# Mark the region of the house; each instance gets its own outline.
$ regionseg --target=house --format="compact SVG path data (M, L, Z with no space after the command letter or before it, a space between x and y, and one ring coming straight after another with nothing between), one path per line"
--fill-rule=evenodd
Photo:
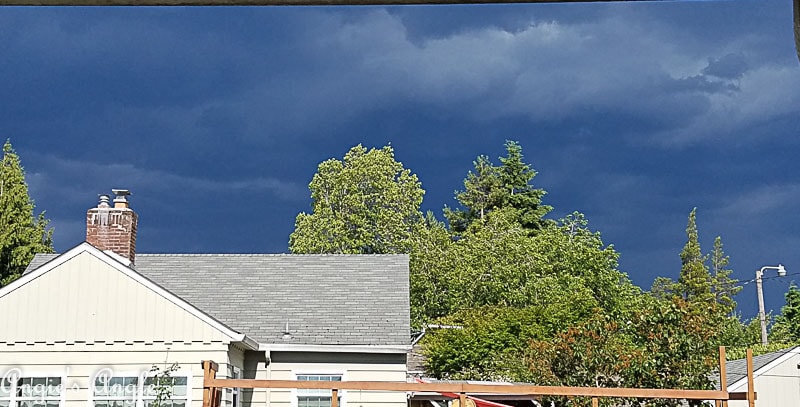
M800 346L795 347L753 357L753 367L754 389L757 394L756 406L761 407L777 407L800 406ZM726 375L728 392L747 392L748 388L747 366L745 358L726 362ZM748 401L728 401L729 407L748 407Z
M126 190L114 190L113 207L103 195L98 206L87 211L87 241L59 255L37 255L20 279L0 289L0 308L3 316L0 331L0 407L148 407L156 397L151 369L163 379L169 372L170 407L201 407L203 384L202 359L219 363L218 378L406 381L406 356L410 343L408 256L398 255L136 254L137 214L129 207ZM324 407L331 404L329 391L284 389L228 390L223 394L223 407ZM399 407L407 405L405 393L341 391L340 402L343 407Z

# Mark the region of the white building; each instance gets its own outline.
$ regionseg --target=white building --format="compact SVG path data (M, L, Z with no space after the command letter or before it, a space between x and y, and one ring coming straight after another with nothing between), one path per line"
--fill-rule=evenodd
M800 406L800 346L753 357L754 389L757 394L756 407L791 407ZM728 392L747 392L748 388L747 366L745 358L726 362ZM729 401L729 407L748 407L748 401Z
M87 240L62 255L37 255L22 278L0 289L0 407L146 407L154 397L147 378L152 367L178 366L172 377L172 407L202 406L203 360L213 360L221 366L217 377L266 379L406 381L406 355L410 344L408 256L400 255L135 254L137 215L127 206L126 191L115 191L118 195L111 208L106 197L87 213ZM223 407L324 407L330 404L330 392L309 390L226 390ZM340 392L342 407L406 407L406 393Z

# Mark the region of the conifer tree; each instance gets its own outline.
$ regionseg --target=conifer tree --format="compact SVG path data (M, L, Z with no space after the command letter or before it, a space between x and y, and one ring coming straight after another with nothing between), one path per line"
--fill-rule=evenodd
M714 243L714 247L710 256L712 287L716 302L721 306L722 310L725 314L730 314L736 309L736 302L733 298L743 287L737 286L738 280L731 278L732 270L728 269L729 257L724 253L722 245L721 236L716 236Z
M682 297L689 302L710 302L714 299L711 289L711 280L709 271L705 264L706 257L702 253L700 245L696 223L696 207L690 213L686 230L687 236L687 242L680 254L681 262L682 266L678 283L680 287Z
M500 166L495 166L486 155L479 156L473 163L475 168L469 172L464 182L465 190L456 192L456 198L462 208L456 211L445 207L445 214L454 232L464 232L474 220L483 220L490 211L498 209L514 209L517 213L517 220L525 229L540 229L545 222L543 218L553 208L542 204L542 197L546 194L545 190L533 187L532 182L537 173L531 166L523 161L522 148L516 141L505 141L506 157L500 157Z
M20 160L8 139L3 146L3 155L0 167L0 286L6 285L19 277L30 262L36 253L53 253L51 236L53 231L47 227L49 222L41 212L36 218L34 214L35 204L29 196L23 168Z
M522 148L518 142L512 141L506 141L505 146L507 153L506 157L500 157L500 179L504 189L503 200L503 206L515 208L519 211L519 221L523 227L531 229L539 229L543 224L543 217L552 210L552 206L542 205L542 199L546 192L542 189L533 187L532 182L537 173L530 165L523 162Z

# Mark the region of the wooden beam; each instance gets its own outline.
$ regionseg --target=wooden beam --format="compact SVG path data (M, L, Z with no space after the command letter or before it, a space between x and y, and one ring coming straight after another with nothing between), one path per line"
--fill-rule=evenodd
M719 365L720 387L721 390L727 390L727 382L726 359L726 348L723 346L719 346ZM722 400L717 407L728 407L727 400Z
M212 361L208 360L201 361L203 368L203 407L219 407L214 405L217 396L215 388L211 384L217 377L217 370L219 370L219 365Z
M218 364L212 361L201 361L204 373L203 398L203 407L212 407L215 396L214 388L210 385L216 377L216 373L218 370Z
M748 380L747 401L748 400L749 407L755 407L754 382L753 364L753 360L752 349L748 348L746 352L747 374Z
M384 391L418 392L422 391L456 393L506 393L536 395L599 397L627 398L631 397L646 398L658 398L704 400L717 400L728 399L728 394L726 390L697 390L618 388L578 387L521 385L497 385L454 383L414 383L400 382L354 381L328 382L314 381L276 380L233 379L213 379L205 385L216 388L286 388L309 389L324 389Z
M335 389L331 389L331 407L339 407L339 393L338 389L333 388Z
M593 397L592 400L592 407L599 407L599 399L597 397Z
M745 401L748 400L748 392L731 392L730 391L728 400L741 400ZM753 396L753 400L758 400L758 393L754 391Z

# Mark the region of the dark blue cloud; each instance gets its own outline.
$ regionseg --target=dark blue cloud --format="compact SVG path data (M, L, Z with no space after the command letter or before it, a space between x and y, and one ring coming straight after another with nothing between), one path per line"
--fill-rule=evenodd
M441 214L479 153L499 157L506 138L521 141L527 158L540 173L534 182L547 190L554 218L579 209L622 254L621 267L646 289L657 275L677 277L687 214L696 206L705 249L721 234L739 279L749 279L756 267L780 260L791 270L800 266L796 253L800 220L791 207L800 197L795 156L800 152L800 75L791 34L791 2L783 0L729 2L682 2L421 7L293 8L75 8L5 9L0 19L0 136L11 138L24 159L35 200L55 220L57 248L64 250L83 238L83 215L98 194L116 186L133 189L132 206L141 214L139 250L153 252L284 252L297 213L309 209L307 185L321 160L341 156L355 143L378 147L391 142L399 160L418 174L426 190L424 208ZM768 308L780 307L780 284L769 290Z

